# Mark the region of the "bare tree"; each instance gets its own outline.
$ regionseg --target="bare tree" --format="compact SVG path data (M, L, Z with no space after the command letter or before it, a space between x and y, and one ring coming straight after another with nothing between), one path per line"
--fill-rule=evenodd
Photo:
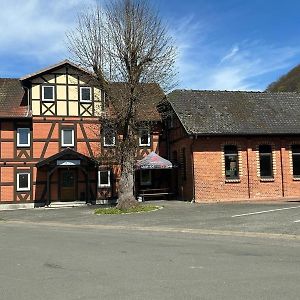
M139 115L143 107L142 101L148 84L158 83L165 91L169 90L175 77L175 69L176 49L166 27L155 10L147 0L111 0L103 7L98 6L87 10L79 15L77 27L67 35L69 49L75 62L92 71L101 89L105 91L109 102L108 109L111 115L106 120L113 124L120 137L116 151L116 157L121 169L118 207L123 208L136 205L133 193L133 179L135 159L137 147L137 136L142 121ZM157 95L153 94L153 105L155 105L155 99Z

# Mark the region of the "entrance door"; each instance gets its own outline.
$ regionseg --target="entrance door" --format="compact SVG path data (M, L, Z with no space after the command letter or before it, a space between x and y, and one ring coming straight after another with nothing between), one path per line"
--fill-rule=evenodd
M76 171L71 169L67 169L65 170L61 170L60 179L60 200L63 201L72 201L79 200L75 198L77 198L76 187L76 181L77 176L76 175Z

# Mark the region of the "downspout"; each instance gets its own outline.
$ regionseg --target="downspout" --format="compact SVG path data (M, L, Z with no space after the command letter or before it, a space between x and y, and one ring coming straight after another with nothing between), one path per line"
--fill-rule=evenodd
M192 170L192 191L193 197L191 201L191 203L195 203L195 184L194 167L194 162L193 147L195 140L198 137L194 135L192 138L192 141L190 147L191 156Z
M282 192L282 197L285 197L285 193L284 178L283 162L283 144L284 144L281 139L280 155L281 161L281 176Z
M251 196L251 192L250 177L249 162L249 153L250 145L249 147L250 142L249 144L249 139L247 139L247 147L246 151L247 155L247 177L248 185L247 183L248 193L248 197L250 200Z

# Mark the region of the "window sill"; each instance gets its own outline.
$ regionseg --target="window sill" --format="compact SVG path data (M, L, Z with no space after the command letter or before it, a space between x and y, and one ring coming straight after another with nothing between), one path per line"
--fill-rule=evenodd
M32 146L30 145L17 145L17 148L29 148Z
M273 182L276 180L273 178L260 178L260 181L263 182Z
M239 179L225 179L225 183L239 183L242 181Z
M115 145L111 144L113 145L108 145L104 144L103 147L115 147L117 145Z
M30 188L26 188L22 189L17 189L17 192L29 192L30 190Z
M300 181L300 177L293 177L293 181Z

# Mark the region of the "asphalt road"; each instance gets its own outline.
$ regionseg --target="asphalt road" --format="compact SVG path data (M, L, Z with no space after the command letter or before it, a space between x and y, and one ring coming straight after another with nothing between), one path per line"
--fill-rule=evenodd
M299 203L284 204L236 205L192 206L186 203L168 203L163 210L146 214L119 216L93 216L91 208L18 211L0 212L0 218L5 220L0 222L0 299L31 299L170 299L299 299L300 291L300 246L299 223L293 222L300 219ZM245 214L275 209L275 211L237 217L231 217L237 214ZM281 208L292 208L287 210Z

